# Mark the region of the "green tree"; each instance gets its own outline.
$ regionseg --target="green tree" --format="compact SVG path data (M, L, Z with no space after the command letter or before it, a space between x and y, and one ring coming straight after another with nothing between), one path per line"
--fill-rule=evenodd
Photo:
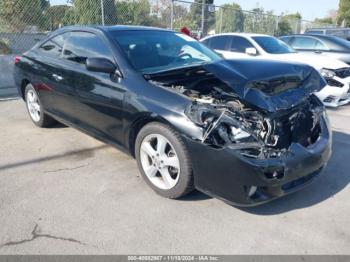
M116 15L118 24L142 25L149 26L154 26L158 25L156 17L150 14L151 12L151 6L148 0L137 0L133 1L116 1Z
M41 0L30 0L32 1L24 0L0 0L0 23L4 29L8 30L12 32L23 32L27 28L34 26L39 26L44 20L42 11L41 6Z
M71 25L75 23L74 16L74 9L72 6L64 5L55 5L57 6L52 6L48 7L45 11L45 18L46 22L44 26L44 30L54 30L59 28L62 26Z
M197 27L196 23L192 20L190 15L188 9L181 5L174 5L174 25L173 23L174 30L179 30L183 27L185 27L192 31L197 29ZM170 17L170 13L169 11L169 16L167 17ZM164 18L165 16L167 14L164 14Z
M100 0L75 0L71 2L73 2L76 14L77 22L79 24L101 24L102 22L101 9L101 4Z
M259 7L258 7L251 10L251 13L247 14L244 20L244 31L248 32L266 34L274 35L277 25L277 18L273 13L273 11L269 11L265 12L263 8Z
M293 13L284 15L284 18L289 19L301 20L302 18L301 14L298 12L297 13Z
M11 53L11 50L9 44L6 40L2 39L0 39L0 55L6 55Z
M50 7L50 1L48 0L40 0L40 7L42 11L43 9L43 11Z
M300 33L301 31L301 23L302 17L300 13L298 11L297 13L293 13L289 14L283 16L283 20L289 23L289 25L294 33Z
M339 5L337 17L337 23L340 25L344 24L344 26L349 26L350 24L350 0L340 0Z
M217 33L232 32L240 32L244 31L244 15L241 8L238 4L233 3L231 4L226 4L221 7L216 13L216 17L215 22L216 20L215 32Z
M165 27L170 28L171 22L171 1L167 0L160 0L159 2L157 1L151 8L151 13L155 20L155 23L161 27ZM178 4L174 1L173 6L174 15L173 26L174 30L178 30L184 26L191 30L196 30L198 29L196 25L189 15L189 9L182 5L183 4Z
M190 18L195 24L197 28L197 30L201 29L202 17L202 5L203 1L201 0L196 0L191 4L190 9ZM203 29L202 36L206 35L209 30L215 25L215 13L213 12L209 12L209 5L213 4L213 0L204 0L205 4L206 4L204 8L204 27Z
M324 25L329 25L333 24L333 21L331 17L326 17L324 18L315 18L314 22L317 24Z
M103 4L104 10L104 19L105 25L113 25L117 23L116 10L115 1L113 0L104 0Z
M293 30L288 20L283 17L282 17L280 21L278 23L278 27L276 32L275 35L278 36L288 35L293 33Z

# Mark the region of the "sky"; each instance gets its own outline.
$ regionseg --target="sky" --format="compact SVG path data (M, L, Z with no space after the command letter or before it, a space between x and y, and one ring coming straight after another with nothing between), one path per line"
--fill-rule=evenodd
M226 3L230 3L234 2L238 4L245 10L249 10L257 6L258 3L260 7L262 7L266 10L274 10L275 14L280 15L282 12L287 13L285 12L291 13L300 12L304 20L314 20L314 18L322 18L326 16L329 10L338 8L339 0L232 0L214 0L214 5L221 5ZM66 0L50 0L52 5L63 4L67 2ZM187 0L192 1L194 0Z
M240 5L242 9L249 10L257 6L257 3L266 10L274 10L275 13L279 15L283 12L286 13L286 12L291 13L299 12L305 20L314 20L314 18L322 18L327 16L329 10L334 9L338 9L339 0L234 0L234 2ZM228 2L229 3L233 1L221 0L214 0L215 5L221 5Z

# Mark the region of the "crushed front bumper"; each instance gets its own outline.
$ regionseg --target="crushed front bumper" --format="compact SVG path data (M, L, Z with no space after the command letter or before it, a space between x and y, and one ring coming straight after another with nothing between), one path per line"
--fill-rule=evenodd
M287 153L278 158L262 159L251 158L242 155L240 151L228 148L214 148L189 138L185 138L192 162L194 175L195 185L198 190L221 199L234 205L247 206L257 205L296 191L313 180L321 171L325 166L331 155L331 133L328 122L323 116L320 121L321 129L321 134L318 140L312 145L306 148L294 142L290 147ZM277 178L270 175L276 170L280 174ZM250 191L252 187L256 189L253 195Z
M337 77L335 77L330 80L332 81L326 81L329 83L322 90L316 93L317 97L322 101L325 106L332 107L336 107L350 103L350 77L343 78ZM331 84L337 83L340 86L335 86Z

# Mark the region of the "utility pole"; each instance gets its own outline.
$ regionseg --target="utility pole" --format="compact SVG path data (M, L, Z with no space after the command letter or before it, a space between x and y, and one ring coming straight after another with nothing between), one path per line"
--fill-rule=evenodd
M105 25L104 10L104 0L102 0L100 1L101 7L101 15L102 25Z
M205 13L205 0L202 0L202 7L201 22L201 35L200 37L202 38L204 33L204 29Z
M170 16L171 14L170 21L170 29L173 30L173 26L174 14L174 0L171 0L171 12Z
M222 27L223 13L223 7L220 7L220 31L218 32L222 33Z

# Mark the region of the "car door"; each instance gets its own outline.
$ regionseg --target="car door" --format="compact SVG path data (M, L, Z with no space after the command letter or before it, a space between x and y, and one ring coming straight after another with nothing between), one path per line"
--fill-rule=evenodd
M246 38L239 36L229 36L229 41L227 50L229 54L228 57L231 58L247 58L252 56L250 54L249 56L246 52L246 49L249 48L253 48L255 49L254 45L248 40Z
M62 53L64 41L69 33L62 33L50 38L34 51L35 57L35 63L32 68L36 71L35 76L37 77L36 88L39 93L40 100L46 111L59 117L66 119L71 118L75 112L73 99L74 95L74 89L68 84L66 75L63 65Z
M115 58L107 40L102 36L90 32L76 31L70 34L65 41L63 51L63 59L65 59L65 68L69 74L70 85L75 89L75 113L77 124L85 130L102 138L111 139L117 143L121 143L122 137L123 111L123 105L125 89L118 77L113 74L88 71L85 64L87 58L106 58L116 64Z

